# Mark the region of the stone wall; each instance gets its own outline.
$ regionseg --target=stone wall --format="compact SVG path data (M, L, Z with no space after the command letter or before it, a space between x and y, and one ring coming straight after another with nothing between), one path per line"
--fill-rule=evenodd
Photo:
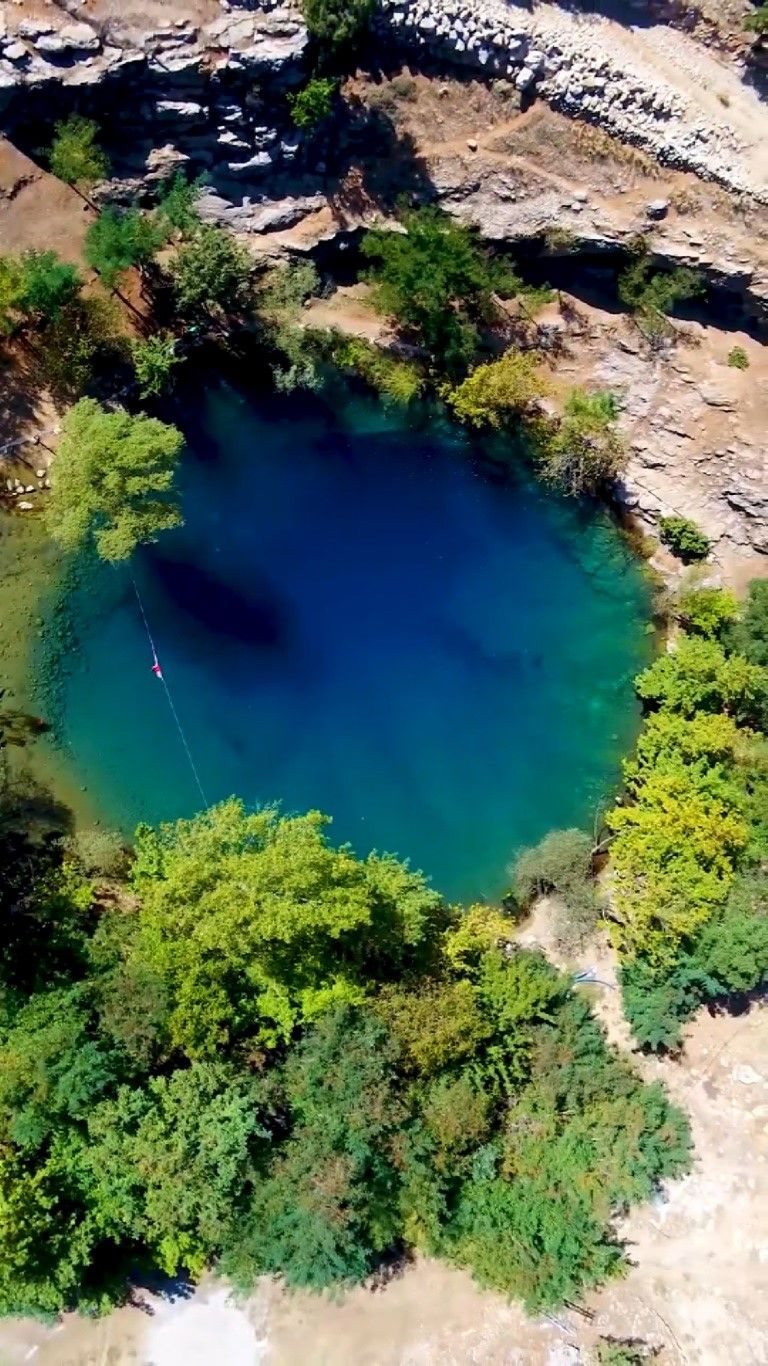
M509 78L526 98L541 97L564 113L594 122L620 140L642 147L667 165L696 172L702 178L717 181L732 191L748 193L768 205L768 167L756 165L724 114L723 118L702 117L681 92L684 81L674 86L616 42L611 24L584 20L555 6L539 5L531 8L501 0L381 0L382 15L404 42L435 57L458 62L488 76Z

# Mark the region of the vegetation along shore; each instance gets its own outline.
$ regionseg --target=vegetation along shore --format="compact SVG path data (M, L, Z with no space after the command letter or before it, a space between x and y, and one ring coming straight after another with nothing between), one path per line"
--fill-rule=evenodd
M293 1292L338 1292L386 1280L415 1258L436 1259L540 1318L571 1310L588 1316L596 1292L630 1274L621 1220L691 1172L697 1153L672 1078L696 1012L749 1012L768 978L768 592L758 510L722 476L732 511L751 526L699 524L672 479L644 502L627 489L654 461L650 391L625 378L636 365L647 387L674 370L688 388L725 342L711 339L725 276L655 250L652 213L611 248L583 299L570 291L579 244L570 227L538 234L536 248L517 250L423 187L425 171L394 104L448 108L450 85L420 95L413 76L380 72L376 116L398 169L373 208L359 183L360 219L302 246L282 222L267 227L268 247L211 214L211 175L186 154L160 164L150 183L120 169L119 137L85 99L46 120L33 101L34 149L48 195L62 195L49 236L41 225L0 245L0 572L0 1314L51 1321L68 1311L104 1316L159 1275L195 1283L212 1271L246 1299L267 1276ZM237 649L252 650L266 679L282 646L302 686L318 659L295 645L291 612L262 584L247 614L213 577L220 548L241 534L222 497L195 574L178 550L190 464L215 457L186 438L192 398L224 378L269 406L278 394L333 410L364 402L369 443L413 439L415 461L437 459L419 435L439 432L480 481L578 508L589 525L610 510L652 585L654 621L636 623L648 662L634 678L636 746L584 828L555 829L520 851L512 836L505 894L459 905L405 857L333 838L330 812L289 810L281 791L260 805L239 794L209 803L169 688L170 717L201 794L195 811L117 831L63 740L68 670L83 651L73 610L112 565L141 616L151 668L166 688L137 567L147 553L169 599L203 621L235 700L222 720L233 754L239 745ZM370 135L370 50L386 14L415 40L430 16L407 7L308 0L273 40L291 45L302 22L301 74L273 87L285 55L271 56L245 107L289 130L307 164L332 165L335 130L353 146ZM491 679L508 644L493 616L461 598L442 642L461 679L471 651ZM723 159L722 144L703 123L699 151L683 139L683 164L747 195L751 155ZM539 62L527 36L530 76L493 93L519 108L540 87L564 119L569 97L549 47ZM627 1326L621 1337L594 1334L585 1361L630 1366L669 1346ZM765 335L750 314L745 340L730 340L717 365L740 394ZM520 641L512 656L534 699L558 655ZM590 948L616 975L612 1024L599 972L579 966ZM739 41L757 50L764 32L760 6ZM248 154L233 107L226 155ZM351 444L314 436L352 470ZM663 109L684 126L685 109L673 91ZM545 915L549 956L529 930ZM703 400L721 421L730 394ZM658 151L649 112L641 142ZM524 42L502 27L495 48ZM352 158L341 179L352 195Z

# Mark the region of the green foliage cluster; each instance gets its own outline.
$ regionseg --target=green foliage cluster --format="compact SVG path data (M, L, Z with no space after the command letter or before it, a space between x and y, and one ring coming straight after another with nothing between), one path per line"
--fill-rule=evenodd
M126 338L120 327L119 313L111 300L98 295L80 295L41 330L36 342L35 349L39 377L60 402L72 402L81 397L101 374L112 374L125 357L127 350Z
M91 399L81 399L64 417L61 439L51 469L51 492L46 504L46 518L51 535L68 550L76 550L92 542L101 558L111 561L129 558L136 546L153 540L163 531L180 524L181 518L173 484L183 438L175 428L142 414L135 417L120 409L108 411Z
M669 329L666 319L678 303L694 298L704 292L705 284L702 274L685 266L665 271L654 266L645 241L639 240L629 262L618 277L618 292L620 300L635 316L643 329L652 338L661 338Z
M220 312L232 314L241 310L251 297L252 289L253 262L247 251L225 230L209 224L201 224L179 248L169 265L177 308L185 315L210 314Z
M353 52L367 33L375 7L374 0L302 0L302 8L308 32L323 58L327 58Z
M664 516L659 519L659 539L686 564L706 558L711 548L710 541L694 522L684 516Z
M289 93L287 98L292 119L296 127L306 131L316 128L320 124L331 114L338 83L333 79L326 77L313 77L298 91Z
M153 259L166 237L166 231L163 222L134 208L123 209L107 205L89 226L86 235L84 250L86 262L98 272L107 288L114 288L126 271L134 267L143 268Z
M337 333L331 336L329 344L324 350L332 364L342 370L359 377L379 394L385 404L404 407L419 398L424 386L424 378L421 368L414 362L395 356L363 338L347 336Z
M172 336L158 333L132 343L132 359L141 398L156 397L167 391L173 381L172 373L174 368L182 360L177 350L177 340Z
M676 614L679 621L687 631L714 639L721 639L739 618L739 605L735 595L731 590L712 587L704 587L686 591L681 594L677 605Z
M457 223L436 208L429 206L403 212L401 232L373 229L366 234L362 246L363 255L372 263L369 272L375 306L383 313L392 317L425 348L435 368L456 379L466 372L478 351L480 326L496 319L498 312L495 295L509 296L520 291L520 282L506 263L494 259L480 244L474 231Z
M70 1307L97 1311L125 1296L128 1274L151 1267L196 1275L215 1264L245 1291L261 1273L280 1274L288 1285L318 1290L360 1282L396 1249L417 1248L468 1268L480 1282L522 1299L533 1312L550 1307L623 1270L622 1250L611 1229L615 1213L651 1194L659 1178L685 1171L689 1160L688 1126L657 1085L646 1086L609 1047L586 1005L542 956L509 945L505 917L487 908L449 908L421 877L391 857L331 847L320 814L285 817L272 807L250 812L233 799L189 821L139 831L124 889L112 885L104 904L58 842L39 843L0 821L0 857L11 872L0 891L0 1310L51 1315Z
M744 24L745 29L757 35L758 39L768 36L768 0L763 0L754 10L745 17Z
M682 1024L705 1000L718 1000L759 987L768 977L768 879L764 870L768 848L768 743L763 733L768 723L768 597L764 584L754 583L739 619L732 594L719 589L701 589L682 597L679 615L686 632L637 679L637 689L649 712L633 758L625 766L627 799L607 817L615 835L611 848L610 895L612 936L623 960L622 980L625 1009L638 1041L650 1048L673 1048L679 1044Z
M730 349L727 359L728 367L745 370L749 367L749 358L745 349L740 346L736 345Z
M593 494L602 489L622 471L627 457L625 445L616 427L619 408L615 395L605 391L591 393L574 387L567 395L560 418L552 422L538 424L535 445L535 458L542 478L568 495Z
M54 176L85 192L109 174L109 159L98 144L98 124L78 114L72 114L66 120L55 124L55 135L48 153L48 165Z
M456 417L474 427L500 429L512 419L532 412L549 387L534 353L511 350L499 359L476 366L460 384L446 391L446 401Z
M18 257L0 256L0 332L9 335L22 320L40 326L58 319L61 314L78 296L82 283L76 267L63 262L53 250L41 251L27 250Z
M160 188L157 201L156 217L165 223L167 237L174 231L187 236L198 227L200 220L196 210L196 203L201 190L205 183L205 177L201 175L189 182L182 170L177 170Z

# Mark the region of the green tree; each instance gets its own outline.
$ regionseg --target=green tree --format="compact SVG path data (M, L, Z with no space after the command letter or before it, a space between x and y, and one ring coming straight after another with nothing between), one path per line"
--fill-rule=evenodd
M228 1230L246 1205L269 1145L270 1133L263 1123L270 1111L258 1083L220 1063L199 1063L150 1080L144 1088L123 1086L115 1097L93 1107L88 1119L88 1190L101 1227L116 1240L142 1245L165 1274L175 1275L184 1267L194 1275L200 1274L222 1246Z
M97 295L80 295L62 308L42 329L36 341L36 351L39 374L43 382L57 400L63 403L71 403L82 396L101 371L111 369L122 362L126 346L126 339L119 329L119 318L113 301Z
M727 656L718 642L697 636L682 636L674 650L659 657L636 681L637 693L644 700L691 717L698 712L725 711L741 722L759 721L765 712L768 675L761 667L736 654Z
M475 988L468 981L420 983L417 992L395 987L385 989L378 997L375 1008L387 1025L392 1036L397 1042L406 1065L421 1075L432 1075L469 1058L476 1052L481 1042L489 1037L491 1031L483 1015Z
M308 32L322 53L328 56L352 49L360 43L367 31L374 11L374 0L302 0L302 8Z
M685 563L688 563L704 559L709 554L711 547L710 541L691 519L678 516L667 516L659 519L659 535L661 542Z
M509 351L501 358L476 367L459 385L449 390L446 395L447 402L457 417L477 428L488 427L499 429L511 419L529 412L548 389L537 359L532 353Z
M21 313L43 322L57 319L63 310L72 302L79 292L82 282L75 267L62 261L54 251L29 251L23 253L19 265L19 275L15 306Z
M294 1126L290 1137L281 1149L271 1174L256 1190L248 1217L222 1257L222 1269L243 1289L250 1289L259 1273L280 1274L289 1286L319 1290L362 1280L397 1239L399 1231L399 1178L395 1160L395 1144L406 1114L397 1091L395 1070L396 1052L381 1023L343 1008L324 1016L291 1057L285 1071L286 1092Z
M167 391L173 381L172 373L175 366L180 363L181 359L176 350L176 339L170 335L154 334L143 340L135 340L132 345L132 358L141 397L145 398L158 396Z
M249 299L252 288L253 262L247 251L224 230L210 225L203 225L181 246L169 265L178 307L188 313L219 311L226 313L237 312Z
M288 103L292 119L296 127L305 130L314 129L331 115L338 82L331 78L315 77L309 80L306 85L299 90L288 94Z
M98 217L89 227L86 234L84 252L87 263L99 273L107 288L115 288L122 276L131 268L145 266L152 260L163 240L162 234L156 222L136 209L122 210L109 205L102 210Z
M607 392L588 393L579 389L572 389L566 399L561 417L556 422L539 424L535 441L535 455L542 477L566 493L573 495L597 492L617 476L625 466L627 455L625 445L616 428L618 405L615 396Z
M232 799L189 821L138 833L134 881L142 902L137 953L167 983L171 999L171 1032L174 1045L193 1058L212 1057L223 1044L250 1037L269 1047L291 1038L296 1028L337 1004L362 1002L374 963L377 977L393 977L430 955L443 910L440 898L421 878L393 859L373 854L359 861L347 847L332 849L325 837L326 818L314 811L303 817L282 818L274 807L247 812L241 803Z
M19 264L16 258L9 256L0 256L0 334L7 335L11 334L18 322L17 311L17 301L19 285Z
M169 237L173 230L188 236L200 226L200 219L196 209L196 204L205 183L205 177L201 175L189 182L183 171L177 170L172 177L164 183L158 194L156 218L164 227L164 235Z
M629 263L618 277L618 298L634 313L641 325L651 336L663 336L669 327L665 320L678 303L698 296L705 291L705 281L701 272L683 266L669 270L661 269L654 264L645 242L641 240L637 244Z
M536 896L555 894L559 904L556 916L556 935L566 949L576 948L595 930L599 912L599 902L592 872L593 842L584 832L574 829L551 832L537 845L520 853L512 869L514 896L524 905L529 905Z
M363 255L372 263L369 273L376 308L392 316L425 347L438 367L453 375L464 373L475 354L479 339L478 325L496 318L495 293L513 293L519 289L519 281L503 263L494 262L479 244L475 233L430 206L405 212L402 221L404 231L370 230L362 243Z
M335 366L357 376L378 393L385 404L403 408L417 399L423 388L424 380L420 367L414 362L401 359L362 338L332 333L328 350L329 358Z
M91 399L81 399L64 419L60 443L51 468L51 491L45 512L51 533L66 549L75 550L92 539L101 558L108 560L128 559L137 545L154 540L163 531L179 525L182 521L173 485L183 438L175 428L145 415L132 416L122 410L108 411Z
M744 22L744 28L757 35L759 40L768 35L768 0L762 0L764 1L745 17Z
M95 122L73 113L66 120L55 124L55 136L48 154L48 162L51 172L59 179L85 192L97 182L106 178L110 169L109 159L98 144L98 127Z
M725 635L724 644L727 649L740 653L751 663L768 668L768 579L756 579L751 581L748 587L746 601L739 621L732 625Z
M682 593L678 603L676 616L686 630L710 638L721 639L739 615L739 607L736 597L730 589L705 587Z

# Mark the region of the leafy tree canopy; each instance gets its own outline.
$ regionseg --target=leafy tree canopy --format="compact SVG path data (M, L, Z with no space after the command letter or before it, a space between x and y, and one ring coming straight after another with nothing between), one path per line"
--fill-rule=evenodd
M145 266L154 256L162 243L164 234L157 222L137 209L122 210L109 205L102 210L98 217L87 229L84 252L87 263L98 271L108 288L115 287L124 273L131 268Z
M540 423L536 435L535 453L542 477L568 494L576 495L597 492L617 476L625 465L627 456L625 445L616 427L618 404L615 396L607 392L588 393L580 389L572 389L566 398L561 417L553 423Z
M91 399L81 399L64 418L60 443L51 470L52 489L45 509L51 534L69 550L77 549L92 538L101 557L107 560L127 559L138 545L155 539L162 532L180 524L181 518L173 487L176 468L183 441L180 433L173 427L143 415L132 416L122 410L108 411Z
M334 79L326 77L313 77L298 91L289 93L288 100L291 116L296 127L306 131L315 128L331 115L337 83Z
M109 174L109 160L98 144L98 125L93 121L73 113L66 120L56 124L54 139L48 153L48 163L51 171L57 178L86 191Z
M374 9L374 0L302 0L302 8L308 32L324 56L330 56L354 48L366 34Z
M156 397L167 391L173 381L173 368L182 361L177 352L176 338L169 335L165 336L159 333L142 340L137 340L132 345L132 358L141 398Z
M169 265L177 303L182 312L193 313L219 311L230 314L239 310L248 299L252 286L253 263L247 251L224 230L211 225L201 225L192 237L180 247Z
M536 357L531 353L510 350L501 358L476 367L460 384L447 392L446 396L448 404L458 418L477 428L488 427L499 429L512 418L530 411L547 391L547 384Z
M478 326L495 317L494 293L515 293L521 284L504 262L494 261L480 245L475 233L431 206L404 212L401 231L371 230L365 236L361 251L372 264L369 272L375 304L382 313L390 314L426 348L435 364L449 374L462 374L476 353L479 335Z

